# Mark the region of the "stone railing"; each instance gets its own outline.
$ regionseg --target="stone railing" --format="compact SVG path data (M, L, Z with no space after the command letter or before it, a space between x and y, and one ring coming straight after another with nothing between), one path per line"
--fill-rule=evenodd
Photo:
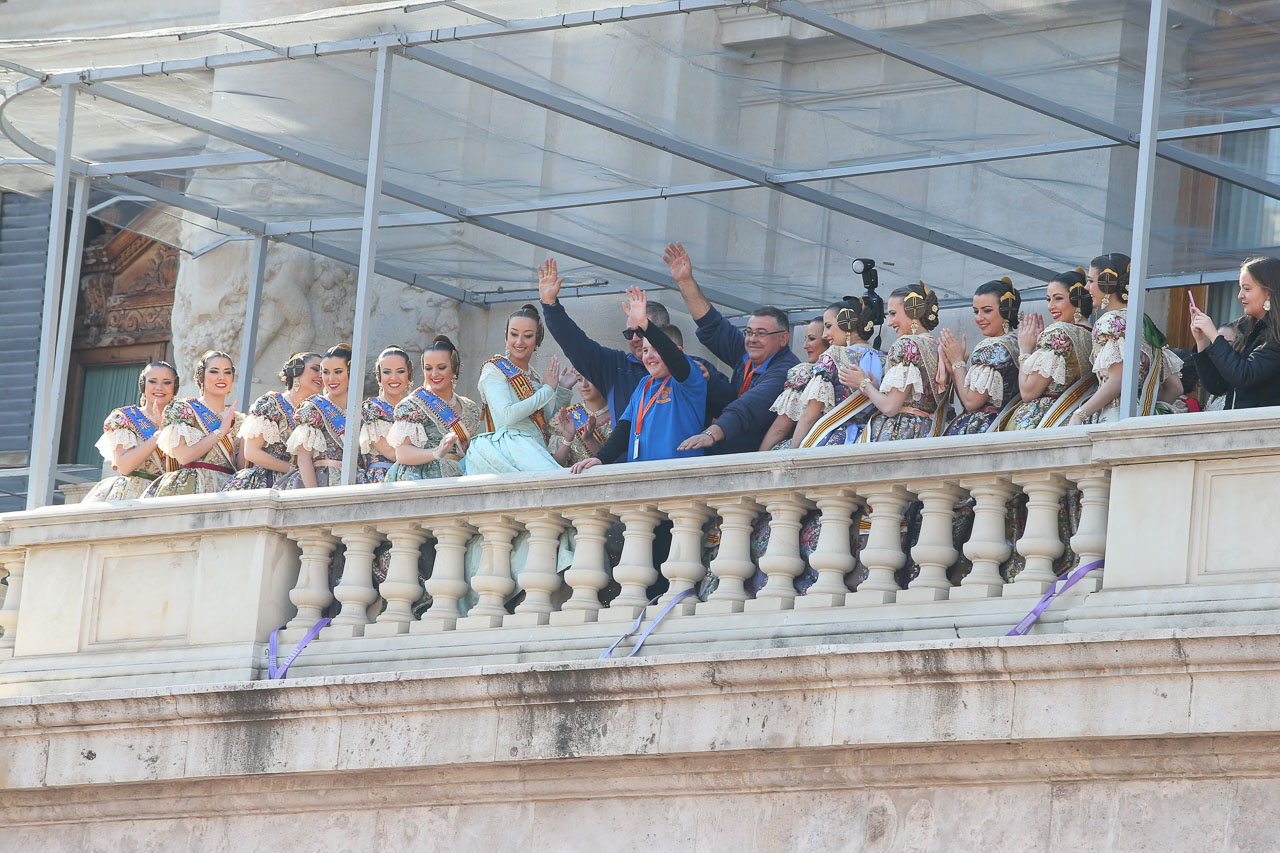
M165 499L124 505L59 507L0 518L0 562L9 575L9 591L0 614L0 694L259 678L265 670L263 644L278 626L286 650L328 611L334 618L289 672L300 675L596 657L643 615L648 623L672 600L691 589L644 645L646 654L1004 634L1065 569L1106 558L1106 569L1093 572L1040 621L1037 632L1231 624L1272 624L1280 607L1280 557L1266 511L1280 465L1280 418L1264 413L1211 413L1140 420L1119 425L598 468L583 475L521 476ZM770 515L768 547L753 560L752 529L762 511ZM418 617L420 559L431 605ZM807 559L800 537L805 521L818 534ZM799 595L794 579L808 569L812 583ZM1013 557L1022 569L1009 580L1001 567ZM714 519L720 542L708 550L707 531ZM648 594L666 582L662 597L650 607ZM972 513L972 522L956 525L956 513ZM572 562L561 545L572 532ZM953 583L962 559L969 571Z

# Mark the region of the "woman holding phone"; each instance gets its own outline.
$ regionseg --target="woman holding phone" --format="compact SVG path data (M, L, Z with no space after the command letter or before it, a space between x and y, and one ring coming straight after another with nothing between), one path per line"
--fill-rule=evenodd
M1239 298L1245 314L1234 324L1239 333L1234 344L1229 343L1211 318L1192 303L1191 331L1196 343L1194 358L1201 382L1211 394L1226 396L1225 409L1236 409L1280 405L1280 264L1280 259L1269 257L1255 257L1244 262L1239 273Z

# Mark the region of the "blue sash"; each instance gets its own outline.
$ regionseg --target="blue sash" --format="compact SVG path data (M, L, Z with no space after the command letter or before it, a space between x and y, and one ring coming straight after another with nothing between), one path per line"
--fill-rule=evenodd
M370 399L388 418L392 418L394 415L394 407L379 398L375 397Z
M458 438L460 448L465 452L469 439L460 417L451 407L435 394L424 387L420 387L414 392L414 396L424 404L432 414L436 416L444 430L452 430Z
M147 416L143 410L137 406L126 406L121 408L121 412L132 424L145 441L150 439L157 432L157 428Z
M297 427L296 417L296 413L286 397L282 394L277 392L276 395L285 414L288 422L291 428Z
M221 420L197 398L193 397L187 401L193 411L208 433L212 434L217 432L221 425ZM218 441L218 445L233 472L236 468L234 447L228 436L221 436Z
M322 395L318 394L309 398L317 407L328 422L330 426L338 436L343 436L345 432L345 417L341 411Z

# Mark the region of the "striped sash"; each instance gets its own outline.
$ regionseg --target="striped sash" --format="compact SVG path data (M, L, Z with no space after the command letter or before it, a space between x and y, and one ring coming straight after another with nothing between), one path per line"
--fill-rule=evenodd
M518 399L524 400L533 396L536 391L525 372L516 367L510 360L503 356L495 356L486 362L496 366L508 380ZM529 417L541 432L545 441L549 435L549 426L544 413L540 410L536 410ZM483 411L483 417L488 431L493 433L494 425L488 404L485 400Z
M197 416L198 422L210 434L216 433L221 425L221 420L197 398L191 398L188 403ZM222 454L233 472L236 468L234 446L229 436L225 435L218 438L217 445Z

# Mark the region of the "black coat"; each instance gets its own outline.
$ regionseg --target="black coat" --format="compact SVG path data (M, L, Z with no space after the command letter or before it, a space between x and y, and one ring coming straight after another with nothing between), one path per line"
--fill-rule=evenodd
M1204 350L1195 352L1194 357L1200 380L1206 389L1214 395L1227 395L1225 409L1238 409L1280 405L1280 349L1265 343L1263 323L1255 322L1249 332L1241 355L1220 335Z

